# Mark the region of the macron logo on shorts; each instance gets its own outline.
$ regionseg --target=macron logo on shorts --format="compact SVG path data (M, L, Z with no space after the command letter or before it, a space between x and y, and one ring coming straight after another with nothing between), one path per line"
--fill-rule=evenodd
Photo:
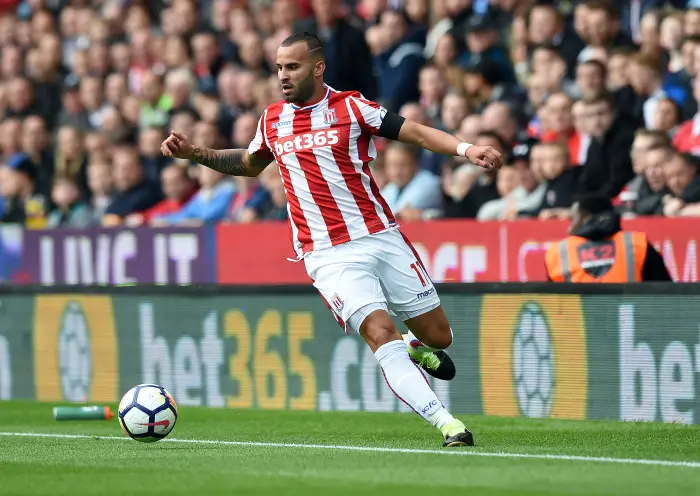
M435 288L432 288L428 290L421 293L418 293L416 296L418 300L423 299L429 296L435 292Z

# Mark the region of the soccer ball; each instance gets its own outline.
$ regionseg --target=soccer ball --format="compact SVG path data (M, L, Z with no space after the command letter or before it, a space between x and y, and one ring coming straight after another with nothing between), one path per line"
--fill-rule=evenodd
M125 433L135 440L142 442L154 442L164 438L173 430L178 417L177 405L169 392L159 385L149 384L141 384L131 389L124 395L119 404L118 415L119 422Z

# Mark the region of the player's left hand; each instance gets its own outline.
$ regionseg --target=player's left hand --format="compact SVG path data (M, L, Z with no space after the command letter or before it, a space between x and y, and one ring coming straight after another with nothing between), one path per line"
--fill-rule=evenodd
M499 152L494 148L490 146L485 146L471 145L466 151L466 157L474 164L488 170L499 169L503 166L503 158L500 152Z

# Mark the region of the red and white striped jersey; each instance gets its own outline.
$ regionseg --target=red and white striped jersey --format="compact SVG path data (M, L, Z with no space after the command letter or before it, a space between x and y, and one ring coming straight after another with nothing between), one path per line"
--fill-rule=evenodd
M249 154L272 153L278 165L288 200L288 211L295 251L299 256L312 251L343 243L385 230L395 225L395 219L371 174L369 164L377 156L373 140L377 134L387 110L375 103L367 100L358 92L340 92L327 87L326 95L319 103L301 108L283 101L270 105L260 118L256 135L248 149Z

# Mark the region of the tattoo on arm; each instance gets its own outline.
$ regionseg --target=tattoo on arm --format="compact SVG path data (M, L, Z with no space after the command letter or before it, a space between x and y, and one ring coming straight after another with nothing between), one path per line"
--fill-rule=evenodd
M227 175L238 176L244 176L250 174L248 168L244 162L244 157L247 150L239 149L216 150L200 147L195 147L193 152L192 157L196 162Z

